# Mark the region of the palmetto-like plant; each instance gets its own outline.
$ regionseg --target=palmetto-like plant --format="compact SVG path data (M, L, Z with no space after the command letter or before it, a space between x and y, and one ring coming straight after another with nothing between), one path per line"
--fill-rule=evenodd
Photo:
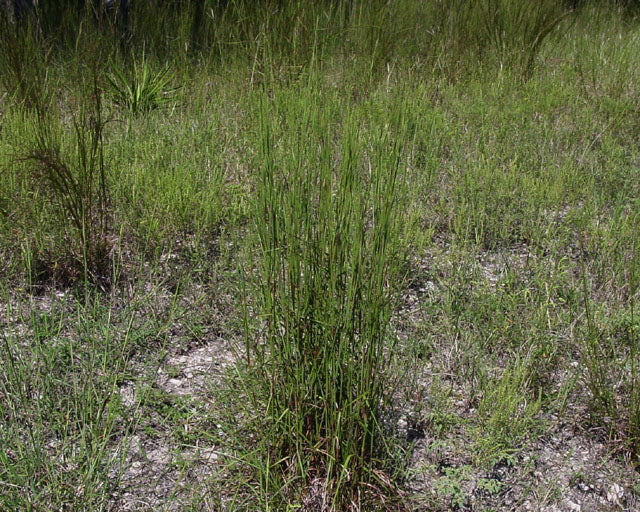
M126 71L115 64L111 65L112 71L106 75L107 82L110 87L113 101L133 114L138 115L165 106L172 101L178 88L171 86L174 76L167 65L159 71L154 71L144 55L139 63L134 60L130 69Z

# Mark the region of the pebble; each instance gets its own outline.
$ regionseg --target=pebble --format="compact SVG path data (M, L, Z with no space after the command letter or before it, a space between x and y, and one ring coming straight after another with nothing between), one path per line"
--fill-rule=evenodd
M624 496L624 489L618 484L614 483L607 492L606 497L608 502L614 503L619 505Z
M569 510L576 512L581 512L581 505L578 504L571 501L567 501L567 506Z

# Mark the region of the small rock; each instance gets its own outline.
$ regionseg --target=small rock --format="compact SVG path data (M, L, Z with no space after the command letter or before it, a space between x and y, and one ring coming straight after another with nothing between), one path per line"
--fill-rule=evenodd
M614 483L608 490L606 496L608 502L620 505L622 500L624 496L624 489L618 484Z
M578 504L571 501L567 501L567 506L569 510L577 512L581 512L581 505Z
M582 492L589 492L592 490L592 486L590 486L582 482L578 482L576 485L577 489L581 491Z
M199 455L201 460L206 460L210 461L218 459L218 454L215 448L205 448L207 449L202 449L199 451Z

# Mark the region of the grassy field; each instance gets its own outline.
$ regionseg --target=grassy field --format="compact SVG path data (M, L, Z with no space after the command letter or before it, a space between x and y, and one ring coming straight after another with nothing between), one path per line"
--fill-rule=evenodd
M248 2L205 3L204 18L196 26L192 4L135 3L126 42L107 18L98 24L87 12L57 9L32 15L38 22L0 19L0 382L0 511L388 511L637 510L640 505L640 322L635 302L640 284L640 24L633 10L602 2L582 2L574 11L556 1L485 0L294 2Z

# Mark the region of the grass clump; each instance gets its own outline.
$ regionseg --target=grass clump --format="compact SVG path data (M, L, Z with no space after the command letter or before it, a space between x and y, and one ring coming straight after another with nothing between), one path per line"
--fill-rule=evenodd
M433 38L433 45L439 52L436 58L436 65L444 70L455 71L455 63L466 63L469 57L479 58L486 64L494 61L498 66L510 69L526 78L530 77L535 65L536 59L544 43L570 12L562 3L552 0L542 0L538 2L529 2L522 0L445 0L435 3L432 15L434 21Z
M102 93L98 84L98 72L94 69L87 106L80 106L80 112L74 116L72 124L72 137L67 136L63 125L50 114L42 114L35 120L34 137L31 148L26 155L29 176L39 191L56 206L63 220L71 229L71 266L68 270L70 275L61 277L74 278L79 269L85 280L95 281L104 278L108 263L110 220L108 185L104 154L104 131L106 123L102 106Z
M615 444L616 448L621 452L640 453L640 324L637 317L636 302L638 287L637 261L634 254L630 267L627 286L630 296L625 307L612 311L605 312L586 295L588 290L586 277L583 273L585 295L584 304L586 323L580 335L584 368L583 381L589 393L591 419Z
M75 304L75 312L60 300L48 311L39 311L35 304L16 304L3 294L3 303L31 332L24 337L13 331L0 338L0 415L2 422L0 441L0 480L2 484L0 495L0 509L9 510L104 510L112 492L118 485L119 476L115 467L119 458L115 449L124 439L120 429L128 423L117 391L118 384L129 371L130 331L119 332L110 320L111 311L105 314L96 303ZM74 323L73 327L68 326L70 318Z
M367 488L381 491L391 483L377 471L376 458L382 454L384 436L381 418L389 398L387 371L390 359L388 326L397 287L399 255L397 191L400 179L401 150L387 129L364 134L352 113L347 115L342 135L334 135L327 108L307 109L304 102L318 95L306 93L302 102L289 95L270 109L262 98L260 142L254 223L259 243L258 273L254 281L254 292L264 333L259 337L247 337L247 360L255 385L259 387L268 432L260 479L271 502L314 504L336 510L358 508ZM272 120L282 116L283 127ZM300 495L295 489L307 489Z
M569 13L562 3L552 0L542 0L538 2L529 2L521 0L485 0L477 3L481 9L487 40L491 48L496 51L499 58L500 65L512 66L521 71L525 76L529 76L533 70L536 58L545 40Z

